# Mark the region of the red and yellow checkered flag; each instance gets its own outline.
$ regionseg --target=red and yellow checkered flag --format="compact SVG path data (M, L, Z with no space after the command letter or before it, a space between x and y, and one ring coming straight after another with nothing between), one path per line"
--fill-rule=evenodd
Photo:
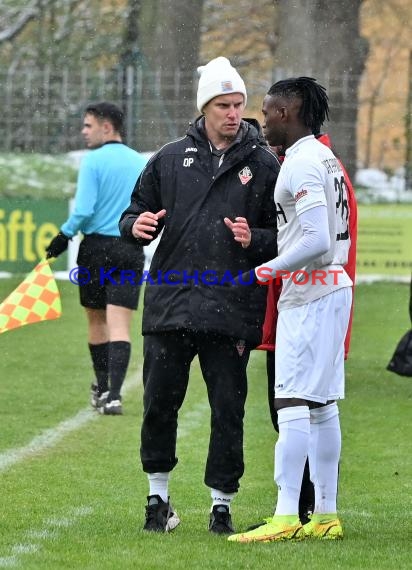
M27 276L24 280L0 305L0 333L2 333L25 325L47 320L55 319L61 317L61 303L58 288L48 261L43 259Z

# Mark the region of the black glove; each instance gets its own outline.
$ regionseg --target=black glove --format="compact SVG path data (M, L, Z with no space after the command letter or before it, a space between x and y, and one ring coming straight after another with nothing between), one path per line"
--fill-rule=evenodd
M254 269L249 270L241 274L234 275L232 280L226 284L233 286L233 285L240 286L248 286L256 284L266 286L274 279L268 275L268 270L269 269L265 268L264 272L262 267L262 272L260 276L257 275ZM263 277L263 281L259 280Z
M67 249L69 240L70 238L61 232L59 232L51 241L49 245L45 248L46 254L47 252L46 259L48 259L53 257L56 258Z
M240 286L246 287L252 285L257 282L256 274L253 268L243 273L236 273L232 272L227 276L225 275L220 284L227 287Z
M254 268L250 270L234 277L234 281L236 285L246 286L255 284L257 281L257 279Z

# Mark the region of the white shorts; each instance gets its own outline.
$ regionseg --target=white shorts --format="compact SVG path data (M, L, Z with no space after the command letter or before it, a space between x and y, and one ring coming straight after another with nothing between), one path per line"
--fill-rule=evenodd
M282 310L278 316L276 334L275 369L275 398L298 398L321 403L344 398L344 342L348 326L352 299L352 288L346 287L333 292L305 305Z

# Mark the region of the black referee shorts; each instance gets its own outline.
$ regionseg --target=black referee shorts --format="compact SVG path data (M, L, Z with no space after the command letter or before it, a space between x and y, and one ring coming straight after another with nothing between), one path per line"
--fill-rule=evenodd
M105 309L110 304L136 310L138 305L140 289L139 282L141 278L144 266L144 255L142 247L120 237L105 236L98 234L91 234L84 237L80 244L77 260L78 267L88 269L90 277L89 282L79 286L80 302L82 306L94 309Z

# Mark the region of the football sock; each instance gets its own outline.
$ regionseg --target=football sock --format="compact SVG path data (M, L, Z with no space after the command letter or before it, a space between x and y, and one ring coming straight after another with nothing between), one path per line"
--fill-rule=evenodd
M305 519L305 523L306 521L308 512L313 513L314 507L314 487L312 482L310 478L309 463L307 458L305 465L302 481L300 494L299 501L299 515L301 519Z
M337 495L338 473L341 448L341 435L338 405L334 403L323 407L314 409L310 411L310 429L309 452L310 473L315 489L315 513L337 513L337 508L336 499Z
M235 493L225 493L219 490L212 488L211 487L212 508L212 510L215 505L224 505L228 507L230 512L230 506L233 499L235 495Z
M168 488L169 472L157 472L153 473L148 473L149 489L149 496L154 495L159 495L162 500L167 503L169 499L168 494Z
M120 393L126 374L130 358L131 350L131 343L126 341L114 341L109 343L109 364L110 386L110 392L108 400L109 401L120 399Z
M108 358L109 342L99 344L89 344L89 349L92 361L99 392L102 393L108 391L108 381L109 375Z
M308 406L297 406L295 407L283 408L278 411L279 437L275 447L275 478L278 488L278 496L275 515L297 515L303 472L308 453L310 426L309 413Z

